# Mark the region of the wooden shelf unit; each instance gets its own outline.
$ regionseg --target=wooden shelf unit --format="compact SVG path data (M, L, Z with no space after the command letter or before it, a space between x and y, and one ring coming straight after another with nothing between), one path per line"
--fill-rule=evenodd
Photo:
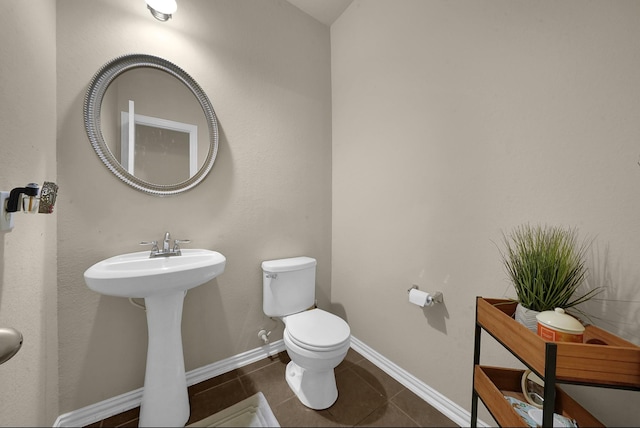
M587 326L584 335L584 343L547 342L513 319L517 303L510 300L478 297L476 303L476 319L471 427L477 426L477 399L481 399L492 415L501 426L528 426L503 397L509 395L524 400L520 387L520 381L523 371L519 370L479 366L481 330L484 330L529 368L545 380L543 419L543 426L553 426L553 412L575 419L579 426L604 426L558 387L556 383L567 383L606 387L619 389L640 390L640 347L595 326Z

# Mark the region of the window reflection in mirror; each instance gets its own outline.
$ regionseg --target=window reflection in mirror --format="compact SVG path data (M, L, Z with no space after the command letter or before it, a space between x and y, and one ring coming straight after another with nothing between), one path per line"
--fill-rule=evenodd
M161 70L148 67L141 67L125 71L113 81L106 92L102 103L101 118L101 126L104 138L111 152L124 168L140 179L153 184L173 184L185 181L199 170L206 160L210 143L207 132L197 132L198 129L207 131L206 118L196 97L185 85L173 76ZM135 117L135 128L129 128L129 117ZM129 141L136 143L128 146ZM135 130L130 135L129 129Z
M198 129L196 125L136 114L134 101L129 99L129 112L121 112L121 155L119 162L128 172L140 179L152 183L164 185L183 182L196 174L198 170Z
M182 182L188 179L197 172L196 168L190 169L189 135L183 132L142 125L135 125L135 132L136 136L135 141L133 171L137 177L148 182L159 184L169 184Z

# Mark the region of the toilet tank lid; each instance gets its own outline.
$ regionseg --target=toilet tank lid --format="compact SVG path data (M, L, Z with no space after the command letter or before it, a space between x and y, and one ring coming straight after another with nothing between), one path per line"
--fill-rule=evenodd
M262 267L263 271L276 273L277 272L282 272L300 270L316 266L316 260L313 258L303 256L299 257L265 261L262 262Z

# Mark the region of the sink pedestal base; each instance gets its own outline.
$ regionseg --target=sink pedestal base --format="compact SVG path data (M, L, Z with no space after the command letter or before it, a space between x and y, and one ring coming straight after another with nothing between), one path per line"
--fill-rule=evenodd
M149 426L154 427L167 426L176 427L185 425L190 415L190 409L186 381L181 333L181 321L185 291L176 291L145 298L146 311L148 328L148 346L145 379L139 422L139 426Z

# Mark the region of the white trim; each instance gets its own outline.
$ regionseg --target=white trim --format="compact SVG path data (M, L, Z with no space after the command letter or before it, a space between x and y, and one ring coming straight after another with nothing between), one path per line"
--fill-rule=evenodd
M54 422L53 427L74 427L85 426L140 406L143 388L132 391L61 415ZM189 386L228 372L276 354L285 350L283 339L266 345L193 370L186 373L187 386Z
M429 386L365 344L353 336L351 338L351 347L357 352L397 381L460 426L470 426L470 413L460 406ZM478 419L478 427L487 427L491 426Z
M470 413L420 380L392 362L353 336L351 336L351 347L357 352L415 394L460 426L470 426ZM85 426L139 406L141 402L143 388L138 389L61 415L56 419L53 427L72 427ZM279 340L268 345L257 348L193 370L186 373L188 387L276 354L285 350L284 341ZM490 427L485 422L478 420L478 427Z
M193 370L187 373L187 385L190 386L242 367L279 353L286 350L283 339L277 341L261 347L237 355Z

